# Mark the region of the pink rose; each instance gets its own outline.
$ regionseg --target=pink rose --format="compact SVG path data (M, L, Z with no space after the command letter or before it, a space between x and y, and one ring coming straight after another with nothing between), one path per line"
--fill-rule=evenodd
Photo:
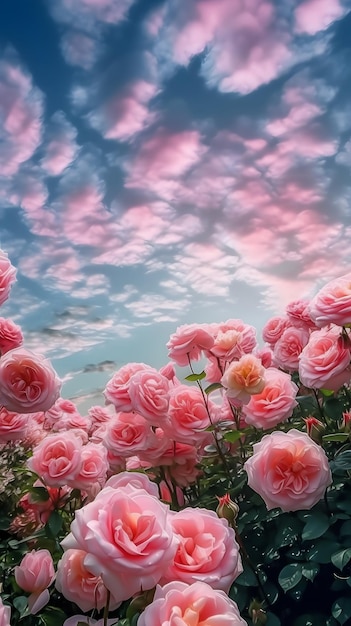
M142 415L152 426L160 426L162 421L166 419L169 403L169 396L170 384L169 380L155 369L150 367L150 368L137 372L131 376L129 384L129 394L132 410Z
M0 250L0 306L8 299L11 288L16 279L16 269L12 265L6 253Z
M129 383L131 376L137 372L149 368L149 366L142 363L129 363L118 370L108 382L104 391L104 394L107 404L113 404L118 411L131 411L132 409L129 393Z
M292 380L290 375L275 368L268 368L265 373L265 387L261 393L252 395L248 404L244 405L242 409L244 417L246 423L257 428L269 429L286 420L292 415L293 410L297 405L296 396L298 392L298 387Z
M310 302L309 311L312 319L318 327L322 327L331 323L340 326L346 326L351 324L351 272L327 283L316 295Z
M144 489L148 493L153 496L158 497L159 493L157 484L151 481L147 475L147 474L140 472L134 472L124 471L109 478L106 483L104 487L111 487L116 489L120 487L127 486L137 489Z
M195 446L180 442L168 440L168 447L159 458L157 464L160 466L164 466L165 473L167 477L171 478L171 482L175 482L178 486L185 487L195 482L200 472L197 466L199 459L198 449Z
M243 571L239 548L235 538L235 532L228 524L227 520L219 518L214 511L198 508L189 507L173 514L171 518L171 524L178 543L177 551L173 560L162 579L161 584L176 580L191 584L197 581L208 583L213 589L220 589L228 593L232 583Z
M164 587L157 586L153 601L146 608L138 619L138 626L164 626L172 624L182 626L198 625L229 626L247 626L246 622L240 615L237 605L222 590L215 590L204 582L196 582L191 585L177 581L167 583Z
M11 618L11 607L3 604L1 597L0 598L0 626L11 626L10 620Z
M208 356L206 366L205 365L206 381L209 383L219 383L223 375L223 369L221 366L221 360L215 357Z
M207 399L208 407L207 409L202 394L198 388L185 385L179 385L172 390L170 396L169 413L169 421L164 424L163 429L171 438L178 441L195 445L207 438L209 433L204 430L211 425L209 414L213 403Z
M147 449L149 445L153 440L155 436L150 424L140 415L133 412L129 413L119 412L112 418L107 425L103 442L104 445L113 456L124 457L132 456L143 450Z
M176 332L172 334L167 344L169 358L173 360L178 366L186 366L189 364L189 360L198 360L201 358L203 350L210 350L214 343L214 339L211 333L208 329L207 325L190 324L188 325L183 325L177 328Z
M248 475L248 485L263 498L268 510L279 506L284 512L310 509L323 497L327 487L331 484L332 480L327 458L323 449L311 440L306 433L293 429L287 432L276 431L271 434L263 436L262 440L253 446L253 456L246 461L244 467Z
M96 576L86 568L85 563L86 552L75 549L68 549L63 555L57 566L57 572L55 584L58 591L68 600L75 603L82 611L87 612L95 609L99 611L106 605L107 599L107 590L100 576ZM118 606L112 594L110 597L110 611Z
M231 319L218 325L218 328L214 338L214 344L211 349L212 354L224 361L238 360L243 355L251 352L255 348L257 343L256 338L256 332L255 328L238 319Z
M111 405L104 407L96 405L92 407L88 410L88 415L91 423L90 430L90 436L103 424L107 424L115 413L114 411L114 407Z
M60 394L61 382L49 361L42 356L20 348L16 348L6 353L0 360L0 403L10 411L21 413L33 413L37 411L46 411L54 404Z
M133 487L126 486L117 488L105 487L96 497L94 501L77 510L71 526L71 533L61 542L64 550L73 548L83 550L88 553L84 560L85 567L96 576L101 576L106 587L114 594L116 601L127 600L140 591L153 588L161 578L175 554L176 542L169 519L170 513L168 507L143 489L137 490Z
M301 300L296 300L289 303L286 308L286 314L288 318L292 325L299 328L303 328L311 330L315 330L316 326L311 317L309 307L311 303L307 300Z
M297 371L299 366L299 358L303 348L307 345L311 331L305 328L292 326L285 329L280 338L274 345L273 356L274 366L290 371Z
M22 345L23 341L23 337L22 333L21 328L17 325L11 320L0 317L0 353L3 354Z
M225 387L228 398L235 398L245 403L250 400L251 395L259 393L263 390L265 383L265 370L260 360L252 354L242 356L239 361L231 363L226 370L221 380L222 385Z
M46 486L39 480L35 480L33 487L38 487L45 488L49 499L43 500L37 500L34 494L30 492L21 497L19 502L19 506L22 510L31 512L34 514L37 524L40 525L45 524L48 520L52 511L63 507L66 503L72 490L67 487L63 487L57 488Z
M44 548L39 550L33 550L25 555L19 566L15 566L15 579L19 587L25 591L30 593L28 600L28 605L30 613L35 614L49 602L49 593L47 588L51 585L55 577L55 572L52 558L50 552Z
M45 484L56 487L63 486L74 482L81 468L81 458L82 444L81 439L68 432L63 432L57 434L49 435L42 440L33 450L33 455L27 462L29 469L36 473Z
M350 350L339 341L340 335L340 329L337 327L331 327L312 332L310 336L309 341L301 353L299 363L299 373L300 379L303 385L310 388L325 389L336 391L344 384L349 382L351 378L351 373L349 369L350 361Z
M80 467L78 473L73 477L75 478L69 480L69 484L74 488L84 490L88 492L93 488L102 488L105 484L109 467L107 456L107 452L103 445L89 442L81 448L80 459Z
M281 336L283 332L291 323L287 317L279 316L275 316L268 320L268 322L264 326L262 332L262 336L264 341L272 346L273 346Z
M24 439L26 435L28 418L27 414L21 414L15 413L8 411L5 407L0 407L0 444L8 441Z

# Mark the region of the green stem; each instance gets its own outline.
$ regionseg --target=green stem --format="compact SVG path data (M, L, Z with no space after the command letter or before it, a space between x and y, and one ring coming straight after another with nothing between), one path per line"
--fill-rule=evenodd
M104 609L103 618L103 626L107 626L108 621L108 617L110 600L111 595L110 590L107 589L107 593L106 602Z

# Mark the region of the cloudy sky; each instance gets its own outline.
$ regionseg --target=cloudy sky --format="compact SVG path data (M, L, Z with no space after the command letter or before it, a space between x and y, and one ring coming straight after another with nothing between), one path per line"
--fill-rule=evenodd
M260 329L270 317L281 312L288 301L313 295L326 281L351 270L351 0L0 0L0 246L18 269L18 280L0 314L21 324L27 348L47 354L64 381L63 396L92 396L122 363L141 360L157 367L167 363L166 341L180 324L240 318Z

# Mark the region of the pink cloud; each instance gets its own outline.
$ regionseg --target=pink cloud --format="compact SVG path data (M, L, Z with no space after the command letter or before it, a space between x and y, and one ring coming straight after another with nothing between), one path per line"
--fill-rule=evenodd
M113 237L113 226L111 222L111 215L106 209L103 203L103 193L93 181L90 183L87 182L76 186L66 193L60 199L61 209L60 216L62 227L62 231L66 238L73 244L77 245L104 246L107 238L107 232L109 232L108 237Z
M80 67L86 70L88 70L92 68L95 62L99 52L99 48L97 40L85 33L72 30L63 33L61 41L61 47L64 58L68 64Z
M32 83L31 77L21 66L14 53L7 52L0 62L0 119L1 123L0 136L2 147L0 155L0 169L3 176L11 176L17 172L20 165L30 159L41 143L42 127L43 99L41 92Z
M73 162L77 155L78 151L78 147L75 140L77 134L75 129L66 119L62 112L56 112L51 119L51 127L48 132L49 139L45 146L44 150L45 154L41 161L41 165L49 175L54 176L61 175L64 170Z
M331 23L343 16L346 12L346 8L344 8L338 0L304 0L295 8L295 29L297 33L312 35L329 27Z
M59 20L89 30L94 28L94 22L98 22L116 24L124 19L135 0L50 0L51 9L54 17Z

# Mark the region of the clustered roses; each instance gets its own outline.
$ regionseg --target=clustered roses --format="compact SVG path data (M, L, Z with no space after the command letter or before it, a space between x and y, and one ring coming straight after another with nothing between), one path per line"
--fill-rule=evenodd
M84 613L118 609L121 604L145 592L155 590L155 595L138 617L138 626L214 624L246 626L235 602L229 598L231 586L243 571L235 517L225 518L225 503L229 497L221 498L218 512L192 505L207 459L216 453L221 461L235 454L246 437L255 432L249 457L240 459L250 488L262 497L267 509L279 508L283 512L309 510L322 499L332 480L327 454L312 438L312 427L322 423L311 417L300 423L305 432L290 427L289 420L296 409L301 386L333 393L350 382L351 273L327 285L310 301L299 300L289 303L284 314L268 321L263 330L264 348L258 345L255 328L235 318L221 323L181 325L167 343L171 363L158 370L144 363L130 363L121 367L109 380L104 391L106 407L92 407L84 417L73 403L60 397L61 382L48 360L23 348L22 331L11 321L0 317L0 445L17 442L29 451L26 469L35 474L32 491L22 495L18 503L19 512L12 524L12 531L24 537L48 524L54 511L72 515L68 534L62 539L60 558L54 561L48 549L31 549L14 569L15 584L28 595L28 611L35 616L50 600L50 586ZM0 305L7 299L16 274L6 255L0 251ZM174 365L183 367L201 359L205 360L204 372L187 377L197 387L179 381ZM0 601L0 626L9 626L11 608ZM75 626L88 617L74 614L65 621L65 626ZM227 430L238 437L224 437ZM89 624L103 624L89 617Z

